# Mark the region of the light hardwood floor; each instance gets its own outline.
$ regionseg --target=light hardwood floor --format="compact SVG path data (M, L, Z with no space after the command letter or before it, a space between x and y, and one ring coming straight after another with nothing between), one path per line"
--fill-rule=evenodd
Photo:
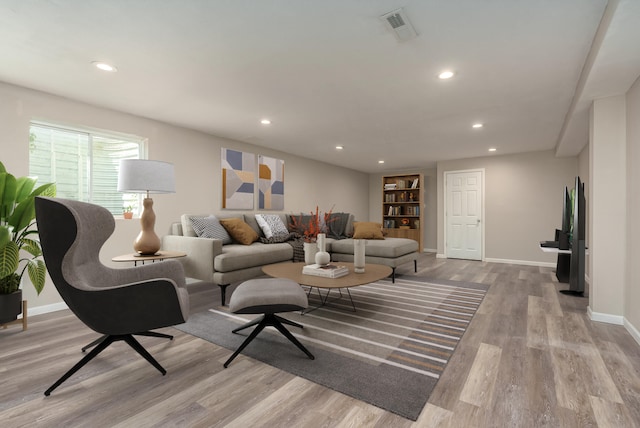
M0 427L214 427L499 427L640 427L640 347L623 327L589 321L586 315L587 299L558 294L565 285L557 283L551 268L436 259L431 253L421 256L418 275L434 278L479 282L492 286L416 423L240 355L228 369L221 367L231 351L170 328L159 330L175 335L174 341L141 337L141 342L169 372L163 377L124 343L114 344L46 398L42 392L82 357L79 349L97 336L67 311L32 317L27 332L21 332L19 325L0 331ZM192 313L220 304L218 290L207 284L190 285ZM399 272L414 276L410 263Z

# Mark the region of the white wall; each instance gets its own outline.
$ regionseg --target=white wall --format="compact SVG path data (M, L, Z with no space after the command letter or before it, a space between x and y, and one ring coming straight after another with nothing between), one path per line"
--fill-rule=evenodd
M369 211L368 188L368 175L354 171L231 140L225 139L135 116L88 105L48 94L11 85L0 83L0 159L11 173L19 176L28 174L28 148L29 122L34 119L114 131L146 137L149 142L149 158L175 163L176 193L154 196L154 210L157 216L156 231L160 236L168 231L171 222L179 220L179 216L184 212L203 213L221 211L220 166L220 148L225 147L285 159L285 212L310 212L318 205L323 212L329 210L351 212L359 219L368 220ZM116 255L132 252L132 243L139 230L139 221L117 220L115 233L103 248L101 256L104 263L113 265L109 260ZM31 308L42 308L62 302L54 287L49 281L42 294L38 297L30 286L25 287L24 294Z
M578 169L578 157L556 158L553 151L543 151L511 155L494 156L439 162L437 166L438 236L437 246L438 254L445 254L444 237L444 172L474 169L485 169L485 258L496 261L555 265L556 259L554 255L541 252L538 245L540 240L553 240L555 229L561 227L564 186L573 187Z

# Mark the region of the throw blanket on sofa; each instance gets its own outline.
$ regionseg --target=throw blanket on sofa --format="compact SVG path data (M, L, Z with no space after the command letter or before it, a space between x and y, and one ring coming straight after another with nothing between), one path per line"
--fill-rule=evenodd
M349 221L350 215L349 213L331 213L331 214L327 223L327 237L333 238L338 240L348 238L345 230L347 225Z
M293 250L293 262L302 262L305 260L304 253L304 247L303 245L304 241L301 235L294 232L287 235L275 236L268 238L261 237L260 242L267 244L280 243L285 242L292 246Z

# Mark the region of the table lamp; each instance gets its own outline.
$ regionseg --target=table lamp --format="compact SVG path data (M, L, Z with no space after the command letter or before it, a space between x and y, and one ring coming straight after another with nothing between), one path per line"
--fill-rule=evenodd
M143 203L143 210L140 217L141 231L133 243L134 250L141 255L155 255L161 246L161 242L154 230L156 216L153 210L153 200L149 197L149 193L175 193L174 169L173 164L160 161L136 159L127 159L120 162L117 191L128 193L147 193Z

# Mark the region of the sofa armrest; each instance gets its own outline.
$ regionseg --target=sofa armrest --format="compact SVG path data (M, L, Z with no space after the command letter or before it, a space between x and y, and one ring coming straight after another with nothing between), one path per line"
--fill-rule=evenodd
M169 235L165 235L162 239L162 249L170 251L180 251L186 253L187 256L178 260L182 262L186 276L204 281L212 281L214 269L214 258L218 255L222 253L222 241L218 239Z

